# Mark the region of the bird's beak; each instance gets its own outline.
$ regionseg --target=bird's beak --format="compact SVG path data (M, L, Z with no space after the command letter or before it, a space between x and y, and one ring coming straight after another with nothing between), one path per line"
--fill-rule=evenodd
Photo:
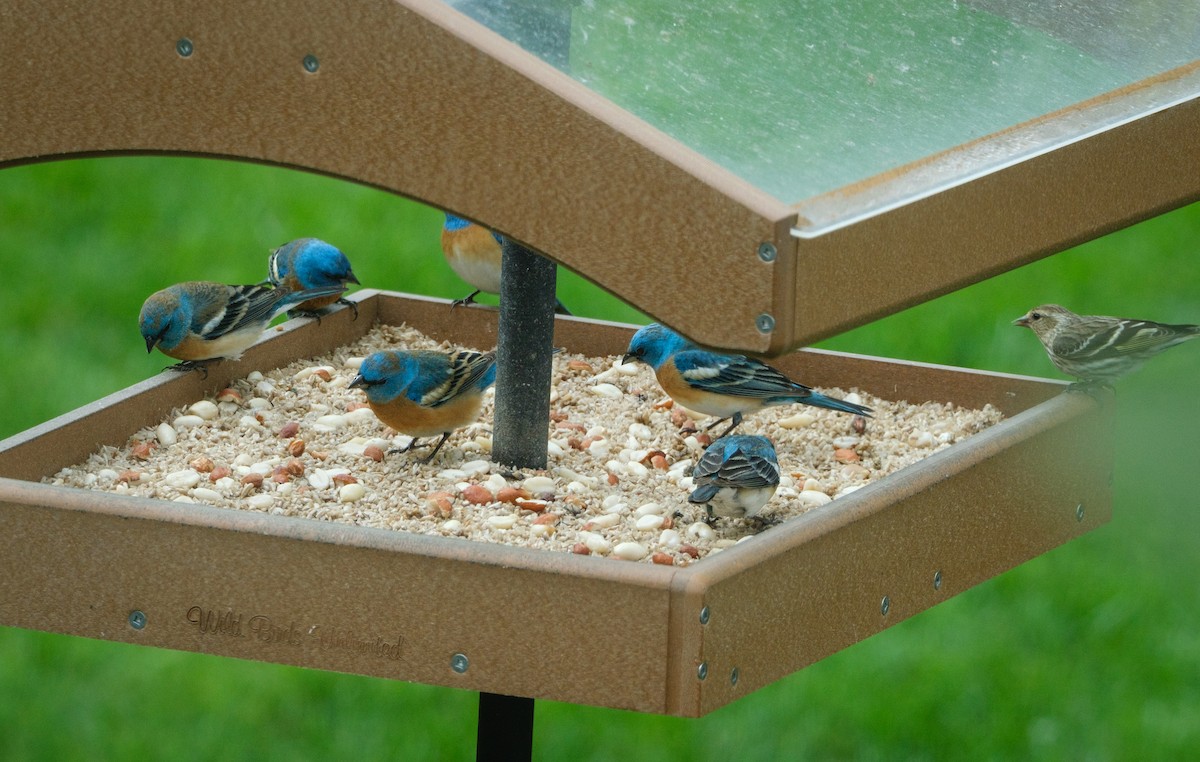
M623 356L620 364L624 365L632 359L634 359L634 355L631 353L627 353Z
M152 336L146 336L145 339L146 348L148 353L151 353L159 342L161 338Z
M1029 315L1027 314L1013 321L1012 320L1012 324L1018 326L1029 327Z
M361 283L355 274L351 271L348 275L346 281L359 285L361 285Z
M360 374L356 374L349 384L347 388L357 388L365 386L366 383L364 378L361 373Z

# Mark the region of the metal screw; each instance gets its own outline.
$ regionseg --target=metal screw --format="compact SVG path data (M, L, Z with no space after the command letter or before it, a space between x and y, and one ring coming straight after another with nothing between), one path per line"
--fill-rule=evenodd
M755 320L756 326L760 333L768 334L774 331L776 322L773 316L768 313L761 313Z
M737 686L740 676L739 669L736 667L734 667L731 672L730 677L730 682L732 686Z
M881 602L880 608L881 614L885 616L889 613L890 607L890 600L888 596L884 596Z
M1076 515L1077 521L1082 521L1084 517L1085 511L1084 505L1081 503L1076 506Z
M697 669L697 675L698 679L702 681L706 679L708 672L708 667L707 662L701 662Z
M709 621L710 617L710 610L708 606L704 606L701 610L699 616L699 620L702 625L706 625Z
M935 590L940 590L942 582L942 574L940 570L935 572L933 584Z
M758 255L761 260L768 263L775 261L777 257L777 249L775 245L769 242L762 242L758 248Z
M306 71L310 73L315 73L319 68L320 64L318 58L312 54L308 54L303 59L303 65Z
M194 47L192 41L185 37L178 40L176 44L176 52L182 57L188 57L193 53Z
M147 620L146 615L141 610L134 610L129 613L128 617L128 621L131 627L136 630L141 630L145 627Z
M465 673L469 667L469 659L464 653L456 653L452 656L451 663L451 667L453 671L459 674Z

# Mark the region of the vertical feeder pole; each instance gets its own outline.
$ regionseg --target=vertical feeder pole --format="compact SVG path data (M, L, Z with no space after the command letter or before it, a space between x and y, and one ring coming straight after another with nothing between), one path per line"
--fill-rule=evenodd
M556 290L556 264L506 237L503 246L492 459L499 464L514 468L544 468L547 463L548 424ZM481 693L479 703L476 759L481 760L531 759L534 706L533 699Z

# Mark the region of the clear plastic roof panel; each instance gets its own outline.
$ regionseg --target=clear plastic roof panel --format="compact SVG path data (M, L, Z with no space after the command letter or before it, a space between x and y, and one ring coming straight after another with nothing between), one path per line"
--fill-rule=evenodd
M449 0L454 7L528 50L657 128L786 203L795 204L1200 59L1200 3L1190 0L752 0L733 3L687 0Z

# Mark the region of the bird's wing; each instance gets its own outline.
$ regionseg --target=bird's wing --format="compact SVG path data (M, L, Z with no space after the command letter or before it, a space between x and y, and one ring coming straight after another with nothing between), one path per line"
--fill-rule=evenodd
M1180 340L1181 332L1173 327L1149 321L1111 319L1093 319L1088 323L1081 324L1081 330L1073 336L1058 335L1052 343L1052 350L1061 357L1069 359L1108 359L1151 352Z
M778 485L780 478L780 474L777 462L770 454L754 447L735 447L731 453L725 448L708 448L694 468L693 476L697 484L708 483L723 486L746 488L754 488Z
M434 408L446 403L463 393L479 387L482 379L495 365L495 351L483 353L465 350L452 353L442 371L442 381L423 395L420 403Z
M767 398L785 395L804 395L811 391L808 387L793 381L779 371L757 360L739 355L725 355L697 349L680 351L673 358L682 378L695 388L714 393L734 394L738 396Z
M269 321L277 301L278 295L273 289L256 285L244 286L220 286L226 290L227 299L213 298L197 306L194 330L203 338L211 340L250 326L264 324Z

